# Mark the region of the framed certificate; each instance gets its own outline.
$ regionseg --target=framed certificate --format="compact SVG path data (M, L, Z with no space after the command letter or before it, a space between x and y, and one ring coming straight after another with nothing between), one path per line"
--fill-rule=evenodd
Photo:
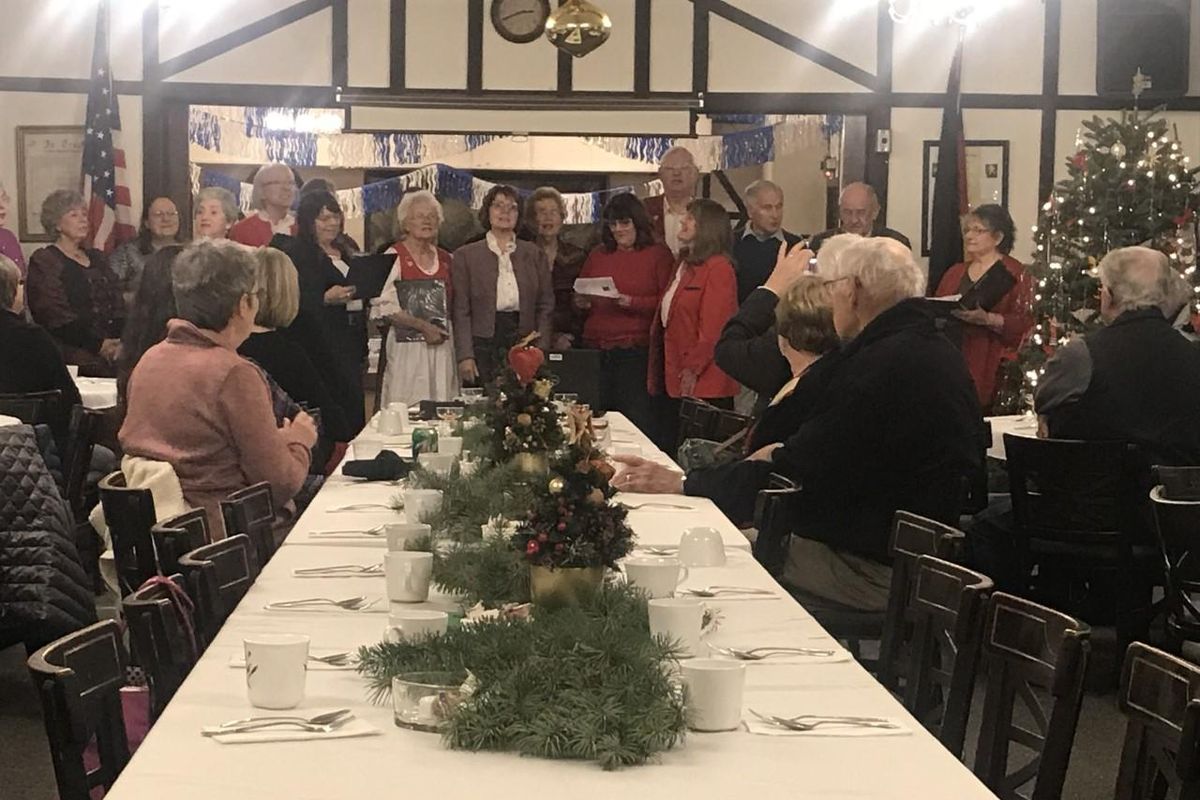
M80 190L82 183L82 159L84 132L83 126L19 126L15 128L16 136L17 186L19 214L19 237L22 241L49 242L56 240L56 234L43 230L40 219L42 203L49 194L60 189Z

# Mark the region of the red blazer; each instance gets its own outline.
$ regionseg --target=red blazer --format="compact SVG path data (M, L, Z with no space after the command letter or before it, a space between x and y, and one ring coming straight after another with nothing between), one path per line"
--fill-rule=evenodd
M1004 324L998 333L987 327L969 324L962 324L961 348L976 389L981 408L986 411L991 407L997 386L997 375L1003 361L1015 358L1017 350L1033 324L1030 306L1031 282L1022 264L1010 256L1002 256L1003 264L1018 282L991 311L1004 317ZM967 267L963 262L949 268L940 280L935 296L957 295Z
M646 198L643 202L645 208L647 212L656 241L660 243L665 242L665 195L657 195Z
M737 394L738 384L715 365L714 349L724 326L737 311L736 276L730 260L725 255L715 255L699 265L681 264L682 276L671 303L667 327L662 324L661 305L652 322L648 389L653 396L664 392L672 398L681 398L681 376L684 369L696 372L698 377L693 397L708 399L731 397Z

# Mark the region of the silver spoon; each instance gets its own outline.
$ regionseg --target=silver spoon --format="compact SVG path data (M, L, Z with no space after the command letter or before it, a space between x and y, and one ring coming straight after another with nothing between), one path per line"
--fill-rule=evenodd
M826 657L834 655L834 651L830 650L782 647L764 647L748 649L743 649L710 645L713 650L740 660L748 660L755 661L777 656L797 655L819 657Z
M340 565L324 567L295 569L296 576L305 575L324 575L328 574L333 575L344 573L355 574L374 574L383 572L383 564L375 564L371 565Z
M344 708L308 717L281 715L273 715L244 718L223 723L217 727L224 728L235 727L262 722L289 721L312 725L327 725L338 721L353 713L350 708Z
M714 598L722 594L768 595L774 595L775 593L769 590L748 587L726 586L711 586L703 588L693 588L681 589L682 592L699 597Z
M896 724L885 720L873 721L866 718L834 717L811 717L806 721L799 721L795 719L764 715L752 709L748 709L763 722L794 731L803 732L814 730L819 726L828 725L837 725L847 727L864 728L895 729L900 727Z
M331 538L344 537L378 536L384 533L385 525L381 524L371 528L363 530L346 529L342 530L322 530L309 532L311 537L327 537Z

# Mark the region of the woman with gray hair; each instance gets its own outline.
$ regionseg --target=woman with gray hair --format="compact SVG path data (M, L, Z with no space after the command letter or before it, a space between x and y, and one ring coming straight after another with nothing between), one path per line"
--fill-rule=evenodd
M211 186L202 189L196 195L193 213L193 234L196 239L222 240L227 238L231 227L238 221L238 207L236 199L231 192L221 187Z
M391 329L385 335L386 363L381 405L399 401L412 406L422 400L448 400L458 393L458 377L449 319L451 254L437 246L438 231L444 219L442 206L430 191L422 190L405 193L396 211L402 238L385 252L396 254L396 259L379 298L372 304L371 319L387 321ZM429 290L420 294L433 300L433 304L422 304L425 314L413 314L418 309L411 303L401 303L399 286L407 282L424 286Z
M303 412L277 426L268 385L260 369L238 355L237 348L250 336L260 304L256 292L254 255L231 243L200 242L185 249L172 264L172 279L178 317L168 323L166 339L150 348L133 369L127 388L127 413L118 437L125 454L170 463L178 478L188 504L206 509L214 538L223 538L219 501L231 493L263 480L270 484L276 508L283 508L303 485L318 434L312 418Z
M59 190L50 194L43 203L41 217L43 229L58 236L53 244L35 252L30 259L27 290L29 307L33 320L47 330L60 346L67 364L78 364L81 376L113 377L125 312L119 281L102 252L87 246L89 227L86 206L79 192L72 190Z
M296 219L291 210L297 193L298 183L292 168L282 163L272 162L259 168L252 179L253 187L251 206L257 211L233 226L229 234L230 239L251 247L267 246L275 234L296 235Z

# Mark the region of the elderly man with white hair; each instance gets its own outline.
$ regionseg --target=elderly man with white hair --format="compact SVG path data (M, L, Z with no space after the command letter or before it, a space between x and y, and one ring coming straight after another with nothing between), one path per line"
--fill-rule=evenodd
M1200 351L1169 323L1186 301L1180 286L1184 282L1165 254L1145 247L1128 247L1112 251L1100 262L1100 312L1107 326L1063 346L1047 364L1035 394L1035 408L1044 423L1043 431L1051 437L1090 440L1120 440L1136 444L1151 464L1200 465Z
M254 175L251 203L256 212L233 225L228 236L231 240L252 247L267 246L275 234L296 235L296 221L291 209L297 193L296 180L291 168L282 163L274 162L262 166Z
M783 229L784 196L782 189L778 184L766 179L760 179L750 184L744 191L749 219L745 227L735 231L735 243L733 252L738 284L738 301L741 305L756 288L762 286L774 269L780 244L792 248L801 238Z
M766 446L741 463L711 469L724 471L719 482L710 475L666 476L642 460L619 457L627 466L615 479L620 490L690 492L699 482L719 490L708 495L736 522L749 522L758 492L767 486L773 472L791 479L804 489L792 515L794 534L782 579L809 609L883 611L887 602L891 570L888 543L894 513L902 509L950 523L958 519L960 490L967 475L979 467L983 427L971 380L958 349L939 332L933 313L922 298L925 278L907 247L884 237L849 244L824 277L830 295L834 325L844 344L829 383L808 419L784 443Z
M644 204L657 240L667 245L674 255L678 255L681 246L678 235L689 205L695 197L695 188L700 174L692 152L681 146L674 146L666 151L661 160L658 174L664 189L664 194L647 198Z
M839 198L839 222L838 227L824 231L814 236L811 242L812 249L817 253L829 238L840 233L852 233L865 237L886 237L902 243L906 247L911 247L910 241L904 234L879 224L878 219L881 212L881 205L876 190L867 183L856 182L845 185Z

